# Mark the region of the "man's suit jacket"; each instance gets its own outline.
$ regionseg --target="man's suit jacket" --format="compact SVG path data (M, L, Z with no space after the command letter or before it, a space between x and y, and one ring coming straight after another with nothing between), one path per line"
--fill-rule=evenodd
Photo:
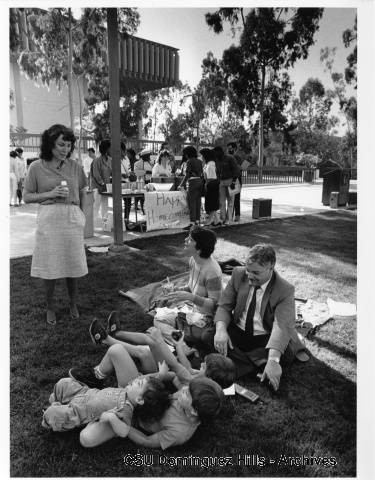
M299 339L295 327L295 310L294 287L285 280L275 271L274 271L262 299L261 308L261 316L265 330L271 334L266 349L275 349L283 353L290 342L291 350L295 353L306 348ZM214 322L222 321L228 326L231 322L238 323L241 315L245 309L250 288L250 284L247 276L245 267L237 267L233 269L232 275L219 301L217 311L215 317Z

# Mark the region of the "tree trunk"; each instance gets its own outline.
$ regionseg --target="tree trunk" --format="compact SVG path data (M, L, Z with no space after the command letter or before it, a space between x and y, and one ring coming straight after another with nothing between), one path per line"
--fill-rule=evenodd
M261 70L261 95L259 113L260 114L259 121L259 140L258 163L258 182L262 184L263 172L263 120L264 100L265 82L265 78L266 70L264 65L262 65Z
M200 118L198 114L197 123L197 129L196 146L197 152L198 152L200 141Z
M69 15L68 40L68 74L67 78L68 88L69 99L70 121L70 125L72 130L74 130L74 118L73 101L72 78L72 66L73 48L72 41L71 18L71 8L68 9Z

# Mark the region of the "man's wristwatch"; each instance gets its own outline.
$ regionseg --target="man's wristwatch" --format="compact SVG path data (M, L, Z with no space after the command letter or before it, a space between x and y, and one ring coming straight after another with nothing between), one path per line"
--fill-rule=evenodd
M276 363L280 363L280 359L276 357L272 357L267 360L278 362Z

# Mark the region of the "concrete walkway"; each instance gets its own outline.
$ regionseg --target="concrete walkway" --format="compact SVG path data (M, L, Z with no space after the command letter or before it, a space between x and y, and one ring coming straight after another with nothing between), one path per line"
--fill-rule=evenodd
M272 218L281 218L290 216L307 214L330 210L330 207L323 206L321 202L322 190L322 184L320 182L313 184L304 184L250 185L244 186L241 193L241 224L257 221L252 219L252 199L257 198L267 198L272 199ZM37 204L30 204L19 207L10 207L10 257L14 258L32 255L33 250L36 224ZM90 246L103 246L110 245L113 241L113 235L108 232L103 232L102 229L96 229L93 237L85 239L85 245ZM136 232L124 232L123 240L127 241L141 237L148 237L173 234L181 231L181 228L155 231L142 233ZM356 185L351 183L351 190L356 190Z

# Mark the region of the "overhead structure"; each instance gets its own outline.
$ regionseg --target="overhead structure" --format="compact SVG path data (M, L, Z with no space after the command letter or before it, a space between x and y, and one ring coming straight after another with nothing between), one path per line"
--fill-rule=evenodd
M135 89L139 89L142 91L149 91L174 86L179 79L179 58L178 49L165 45L133 36L119 38L119 58L120 80L120 94L123 95Z

